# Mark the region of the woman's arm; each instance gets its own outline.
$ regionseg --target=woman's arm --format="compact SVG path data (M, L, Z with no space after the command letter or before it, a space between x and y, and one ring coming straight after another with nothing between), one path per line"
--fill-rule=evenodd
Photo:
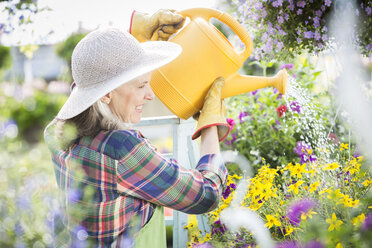
M195 169L186 169L180 166L176 160L168 159L153 149L144 139L140 139L128 134L122 142L124 149L122 152L122 157L117 164L117 190L122 193L126 194L160 205L166 206L186 213L195 214L201 214L213 210L217 205L221 197L223 186L226 182L227 175L227 171L219 155L214 154L210 154L202 156ZM212 128L211 133L205 132L206 137L205 142L211 139L215 139Z
M207 154L219 154L220 152L219 144L219 140L217 132L217 126L211 126L201 131L201 140L200 151L200 155L203 156Z

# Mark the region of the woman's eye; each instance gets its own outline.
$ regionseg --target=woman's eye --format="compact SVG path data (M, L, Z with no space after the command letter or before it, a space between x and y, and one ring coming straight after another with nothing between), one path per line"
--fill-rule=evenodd
M145 86L146 85L143 85L139 86L139 88L144 88Z

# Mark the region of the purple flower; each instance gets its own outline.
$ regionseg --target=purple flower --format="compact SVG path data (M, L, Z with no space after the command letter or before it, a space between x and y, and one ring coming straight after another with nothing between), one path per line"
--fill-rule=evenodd
M240 112L239 116L240 124L241 124L245 121L245 117L247 116L251 116L250 115L248 112L244 111Z
M321 38L321 36L319 32L318 31L317 29L314 34L315 41L316 40L320 40Z
M276 8L280 6L282 6L283 0L278 0L276 1L275 1L272 3L273 7L277 7Z
M366 218L363 224L362 229L365 231L371 230L372 228L372 213L369 213L366 217Z
M206 242L208 243L197 244L192 246L192 248L213 248L213 247L210 243Z
M223 225L219 219L217 221L212 224L212 231L211 229L212 234L217 234L219 233L224 234L227 230L227 229L224 224Z
M275 246L277 248L298 248L302 247L295 241L294 240L290 241L285 241L280 243Z
M298 113L302 112L300 110L300 104L296 101L294 101L290 103L290 107L292 111L296 111Z
M326 8L325 9L325 5L322 5L321 8L322 11L324 12Z
M299 1L297 4L298 7L304 8L306 4L305 1Z
M285 64L281 66L280 69L286 69L291 70L293 68L293 64Z
M284 21L284 20L283 16L279 15L281 16L278 16L278 21L279 23L283 23Z
M294 5L293 3L289 3L291 4L288 6L291 11L293 11L295 6Z
M279 42L278 44L277 42L277 47L276 51L279 52L284 46L283 42Z
M68 199L69 201L74 202L78 201L81 197L82 195L80 190L73 188L72 188L68 190Z
M224 199L228 198L228 196L229 196L231 192L231 189L228 185L223 193L222 191L222 195Z
M325 5L329 7L331 5L332 1L330 0L325 0Z
M303 10L302 9L298 9L297 11L297 15L301 15Z
M237 134L236 133L232 133L231 135L232 139L230 140L225 140L225 144L229 146L233 144L236 140L237 138Z
M357 157L361 156L359 145L358 147L356 144L355 149L353 153L353 157L357 158Z
M298 43L301 43L302 41L299 37L296 39Z
M293 149L294 153L295 153L300 156L304 153L307 152L306 149L311 149L311 146L302 141L298 141L297 143L296 141L296 147Z
M309 39L312 38L313 38L313 32L309 31L308 31L304 33L304 37Z
M31 208L31 202L32 204L30 196L32 195L29 194L23 194L19 196L16 200L17 205L19 209L27 210Z
M315 10L315 15L319 17L322 15L322 11L321 10L317 10L316 12Z
M367 15L370 16L372 11L371 7L367 6L369 7L366 7L365 12L366 10Z
M327 34L323 34L322 36L322 40L325 41L329 40L328 39Z
M305 248L324 248L324 246L321 242L314 240L313 240L309 242L305 245Z
M304 153L300 155L301 158L300 163L305 163L309 161L312 162L316 161L317 159L314 155L310 154L312 155L309 155L305 153Z
M257 94L258 90L254 90L256 91L252 91L251 93L253 96Z
M232 182L229 186L233 189L236 189L236 185L233 183Z
M296 226L298 226L301 220L301 216L302 214L307 212L313 208L316 207L316 203L312 200L308 199L303 199L292 203L289 207L288 209L287 216L289 220L289 222Z

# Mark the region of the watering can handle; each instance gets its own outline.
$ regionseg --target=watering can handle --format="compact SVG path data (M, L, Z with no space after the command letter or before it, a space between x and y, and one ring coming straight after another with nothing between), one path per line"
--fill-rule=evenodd
M245 59L246 60L251 53L253 49L253 43L248 33L241 24L228 14L215 9L205 8L193 8L189 9L183 10L178 13L185 17L189 17L192 20L199 17L203 18L209 21L209 19L213 17L224 23L230 27L238 36L245 46L245 48L239 55L244 63Z

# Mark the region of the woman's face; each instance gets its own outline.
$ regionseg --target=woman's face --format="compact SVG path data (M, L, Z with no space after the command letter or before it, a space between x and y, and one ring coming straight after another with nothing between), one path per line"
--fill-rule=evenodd
M112 112L122 121L126 123L132 123L134 124L139 122L141 118L142 114L142 109L145 103L150 100L153 100L154 94L149 84L151 73L147 73L117 88L105 96L110 98L109 106ZM105 102L104 100L101 101Z

